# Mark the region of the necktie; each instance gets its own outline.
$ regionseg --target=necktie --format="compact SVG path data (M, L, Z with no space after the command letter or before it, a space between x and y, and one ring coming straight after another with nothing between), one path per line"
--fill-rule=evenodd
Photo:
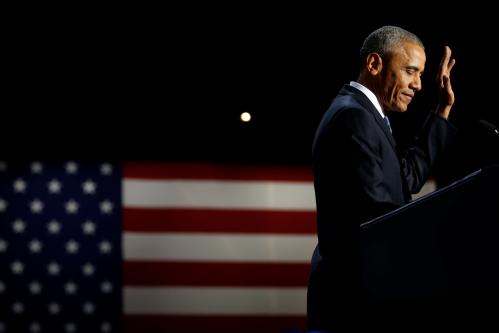
M383 118L390 131L391 134L392 132L392 131L389 120L387 116L386 116Z

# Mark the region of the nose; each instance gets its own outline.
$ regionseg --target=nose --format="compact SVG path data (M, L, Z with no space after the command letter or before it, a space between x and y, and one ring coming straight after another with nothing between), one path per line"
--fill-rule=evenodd
M419 75L415 75L413 80L410 83L409 88L413 89L415 91L420 91L422 88L422 84L421 77Z

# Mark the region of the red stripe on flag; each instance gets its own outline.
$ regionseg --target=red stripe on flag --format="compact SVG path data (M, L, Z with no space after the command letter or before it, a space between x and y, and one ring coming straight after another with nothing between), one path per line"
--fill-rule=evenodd
M315 211L295 211L291 212L281 211L230 210L190 209L155 209L125 208L123 212L123 218L124 230L140 232L205 232L228 233L268 233L291 234L315 234L316 230L315 217Z
M276 333L296 331L296 330L305 331L305 326L306 320L305 316L274 316L270 317L264 316L178 316L166 315L162 316L156 315L125 315L125 333L150 332L189 333L211 332L224 333Z
M129 162L124 164L123 171L123 177L128 178L153 179L209 179L232 180L258 180L281 181L302 181L309 182L313 181L313 176L311 167L299 166L270 166L224 165L196 163L157 163Z
M151 262L125 261L124 266L124 284L128 286L230 286L241 286L295 287L307 286L310 264L280 263L219 263L195 262L191 263L183 262Z

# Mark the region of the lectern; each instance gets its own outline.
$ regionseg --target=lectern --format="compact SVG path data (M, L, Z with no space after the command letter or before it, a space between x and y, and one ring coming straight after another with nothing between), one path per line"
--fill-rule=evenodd
M368 316L364 318L380 328L389 328L402 332L418 326L417 330L432 331L436 325L444 331L466 327L475 331L479 328L499 330L499 164L479 170L452 184L416 200L405 206L361 225L360 236L360 273L361 293Z

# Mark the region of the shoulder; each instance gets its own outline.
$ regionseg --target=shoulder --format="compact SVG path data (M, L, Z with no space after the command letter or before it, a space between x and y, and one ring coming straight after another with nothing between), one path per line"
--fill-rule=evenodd
M331 122L339 126L353 129L355 128L370 127L375 121L372 112L364 107L360 104L354 101L351 103L344 103L343 105L339 105L335 108L332 107Z
M362 93L354 88L345 85L334 99L328 109L323 116L319 128L319 132L345 132L340 130L343 129L348 131L346 132L365 132L370 128L372 129L375 122L373 111L369 108L368 101L364 101Z

